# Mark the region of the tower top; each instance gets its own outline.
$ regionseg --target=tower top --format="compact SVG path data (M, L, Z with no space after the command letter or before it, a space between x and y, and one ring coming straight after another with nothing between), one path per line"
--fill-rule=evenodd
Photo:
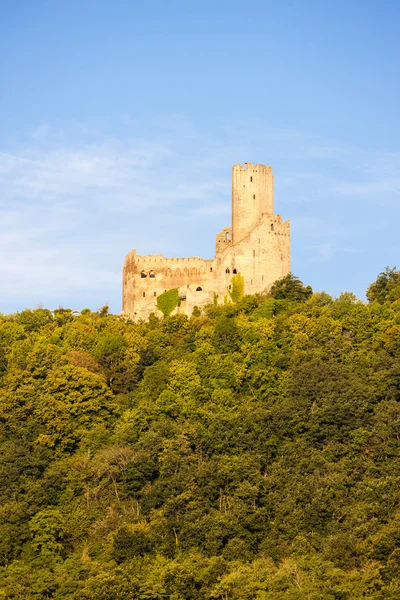
M233 171L247 171L249 170L259 172L263 172L267 171L272 173L272 167L267 165L259 164L258 162L255 166L252 162L245 162L242 164L238 163L240 164L233 165L232 170Z

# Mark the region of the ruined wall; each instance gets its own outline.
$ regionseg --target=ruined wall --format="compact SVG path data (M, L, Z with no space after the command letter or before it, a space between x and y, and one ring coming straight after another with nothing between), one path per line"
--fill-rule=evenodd
M224 228L221 232L216 235L216 255L220 252L225 250L226 246L231 246L232 244L232 228L230 227L226 227L228 228Z
M157 297L166 291L178 287L183 309L185 307L192 310L195 305L202 306L212 301L214 285L214 260L206 260L198 257L184 258L167 258L162 255L155 255L139 256L134 249L126 256L123 272L123 312L137 318L147 318L151 312L157 312Z
M245 278L245 293L258 293L269 289L273 282L290 272L290 221L283 222L281 217L273 213L273 179L271 167L246 162L244 166L234 165L232 172L232 227L224 228L216 237L216 255L214 259L206 260L198 257L182 258L169 258L159 255L139 256L134 249L126 257L123 270L123 312L135 320L146 319L152 312L157 313L157 296L168 290L178 287L181 305L176 311L190 315L195 305L199 307L212 303L217 295L219 303L223 303L231 287L231 279L234 274L239 273Z

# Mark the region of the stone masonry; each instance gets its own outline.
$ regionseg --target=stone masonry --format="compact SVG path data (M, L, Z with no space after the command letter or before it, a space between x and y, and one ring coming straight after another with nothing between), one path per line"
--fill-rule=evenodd
M282 217L274 213L274 192L272 168L261 164L244 163L232 166L232 226L224 229L216 237L216 254L214 259L204 259L196 257L182 258L167 258L160 254L140 256L133 249L126 257L123 269L123 313L136 321L148 318L151 313L160 314L157 308L157 296L170 289L178 288L181 303L175 312L191 315L195 306L200 307L217 301L220 305L226 300L232 285L231 280L233 275L240 273L244 278L246 294L260 293L268 290L275 281L290 272L290 221L282 222Z

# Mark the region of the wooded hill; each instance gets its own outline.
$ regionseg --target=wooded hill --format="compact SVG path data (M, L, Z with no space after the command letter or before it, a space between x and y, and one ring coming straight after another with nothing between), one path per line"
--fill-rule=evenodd
M400 275L395 269L387 269L368 290L368 305L347 292L335 300L325 293L314 293L291 275L275 285L269 297L247 296L224 306L210 306L192 318L178 315L136 324L112 315L105 308L95 313L85 310L77 318L68 310L28 310L0 318L0 599L147 600L295 600L400 599L400 391Z

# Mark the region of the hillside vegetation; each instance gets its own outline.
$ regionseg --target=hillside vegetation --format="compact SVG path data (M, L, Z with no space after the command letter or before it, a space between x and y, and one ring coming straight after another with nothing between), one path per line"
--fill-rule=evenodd
M109 314L106 308L74 317L70 311L37 309L0 317L0 599L147 600L295 600L400 599L400 283L398 271L388 268L368 290L368 305L346 292L335 300L324 293L314 294L292 275L277 283L268 297L247 296L223 307L211 306L189 319L179 314L137 325Z

